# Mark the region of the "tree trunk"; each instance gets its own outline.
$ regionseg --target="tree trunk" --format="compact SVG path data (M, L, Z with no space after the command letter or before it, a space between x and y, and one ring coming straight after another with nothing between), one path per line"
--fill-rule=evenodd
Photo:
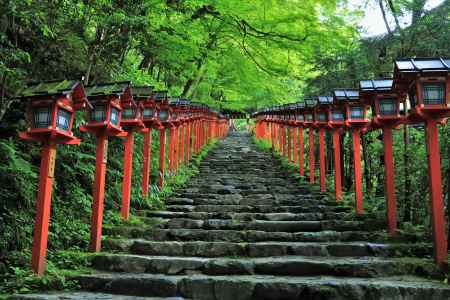
M86 71L84 81L84 85L89 85L91 73L93 67L95 63L95 51L90 55L89 60L89 62L88 67Z
M393 34L393 33L389 25L389 22L388 22L385 9L384 10L383 0L378 0L378 3L382 13L382 18L383 16L384 23L389 35L392 36Z
M408 126L404 125L403 137L404 151L403 155L404 165L404 211L403 222L411 222L411 212L412 208L411 197L411 181L409 176L410 172L409 165L410 164L409 157L409 133Z

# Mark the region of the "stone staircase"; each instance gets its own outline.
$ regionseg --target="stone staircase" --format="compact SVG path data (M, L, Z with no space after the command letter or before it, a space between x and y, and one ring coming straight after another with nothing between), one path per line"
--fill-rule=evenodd
M434 264L430 256L432 247L420 237L403 233L391 238L384 230L384 222L371 218L355 218L348 207L338 205L306 183L301 183L286 171L272 155L258 150L246 134L232 134L210 153L200 166L200 174L168 201L164 211L140 211L140 217L148 226L113 227L107 230L108 237L104 244L106 251L93 259L92 265L98 272L75 277L83 292L61 294L17 296L13 299L218 299L407 299L450 299L450 286L443 283L444 274Z

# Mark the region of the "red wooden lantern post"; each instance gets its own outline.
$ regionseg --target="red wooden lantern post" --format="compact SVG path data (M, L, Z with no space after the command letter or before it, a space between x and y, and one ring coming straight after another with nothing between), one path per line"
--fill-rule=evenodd
M314 183L315 181L315 168L314 145L314 108L317 102L316 99L310 98L308 98L304 100L306 105L305 110L305 119L304 123L305 127L309 128L309 179L310 183Z
M363 212L362 176L360 148L360 138L361 130L367 126L369 122L367 115L367 107L364 103L360 102L359 95L359 91L355 89L348 89L342 90L335 90L335 97L338 101L342 101L345 103L346 115L345 126L351 130L353 139L353 151L355 190L356 214L362 214Z
M288 124L288 142L289 140L288 149L288 158L289 162L296 162L296 153L297 149L296 142L296 116L295 111L296 105L294 104L289 104L287 107L288 115L289 113L289 118L287 122Z
M190 103L189 103L186 108L186 113L185 111L187 124L186 127L186 135L185 139L186 141L186 145L185 149L186 153L185 155L186 157L186 164L189 164L190 160L191 147L192 137L192 122L193 114L192 109Z
M171 175L174 175L177 171L177 161L178 153L179 137L179 133L178 128L180 124L178 118L178 112L177 105L178 107L179 98L171 98L169 103L171 110L170 132L169 151L169 170L171 171Z
M67 80L30 84L22 93L22 98L28 101L27 109L28 129L24 132L22 132L18 135L23 139L42 143L41 159L39 181L39 187L36 202L36 214L34 228L31 265L34 272L40 276L44 274L45 270L45 263L51 207L51 203L56 155L56 144L79 144L80 140L74 137L72 130L74 119L74 111L78 109L85 108L88 104L84 90L81 84L77 81L72 81Z
M104 194L107 157L108 137L113 136L123 136L127 134L120 127L121 115L121 101L126 101L132 97L130 87L130 82L118 82L114 83L108 83L91 86L87 88L88 95L93 108L90 111L88 123L80 129L95 135L97 140L96 155L96 166L93 193L93 205L90 247L91 251L98 252L101 248L102 229L104 202Z
M305 106L305 102L297 102L296 105L295 113L296 117L296 122L295 122L298 127L298 145L299 149L298 158L299 170L300 176L304 177L304 149L303 136L303 132L305 117L304 112Z
M155 100L157 104L157 118L159 133L159 140L160 144L159 155L159 180L158 185L160 190L162 190L164 186L165 182L165 171L166 149L166 129L170 126L171 116L171 110L168 99L167 95L167 91L160 91L155 93ZM170 156L169 159L170 162Z
M325 131L328 127L329 113L329 106L332 102L333 98L326 96L318 96L318 103L315 108L315 125L318 129L319 143L319 151L320 173L320 187L322 192L326 192L326 178L325 155Z
M394 87L400 91L408 93L409 103L411 108L408 112L407 119L409 123L425 122L426 126L426 135L428 155L428 160L432 226L434 243L434 257L437 264L441 266L447 264L447 241L445 225L444 204L442 190L441 168L438 131L437 125L444 122L446 118L450 116L450 58L428 58L424 59L415 59L397 60L395 63Z
M129 216L131 196L133 162L134 132L143 130L145 126L142 121L143 105L134 101L133 97L123 97L121 101L122 111L121 121L120 125L126 132L126 138L124 142L124 169L123 174L122 197L121 216L124 220L128 220Z
M360 82L360 95L363 101L372 107L372 116L371 129L376 129L381 128L383 132L384 162L385 174L385 192L387 212L388 231L393 234L397 231L397 207L395 191L395 180L393 154L393 147L392 130L397 128L404 121L404 117L400 113L400 105L402 98L392 87L393 81L389 79L381 79L377 80L365 80Z
M341 132L344 127L345 123L345 103L339 99L334 94L333 101L329 113L329 125L332 129L333 147L334 153L334 171L335 197L337 202L341 201L342 195L341 162L341 147L340 138Z
M149 192L150 181L151 167L151 154L152 132L152 128L157 124L156 119L156 103L153 98L152 87L133 87L133 96L135 100L139 102L142 107L142 121L146 127L142 131L144 138L143 164L142 173L142 193L143 197L147 197Z
M280 128L281 148L281 156L286 156L287 158L287 149L286 128L286 124L288 120L288 115L286 115L285 107L284 106L281 108L281 112L280 117L281 117L280 124Z

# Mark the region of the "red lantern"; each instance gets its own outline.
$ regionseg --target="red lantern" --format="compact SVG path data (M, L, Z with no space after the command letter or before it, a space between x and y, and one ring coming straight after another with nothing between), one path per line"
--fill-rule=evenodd
M27 110L27 118L29 126L25 132L20 133L20 137L27 140L45 142L51 141L57 144L77 144L80 142L73 134L72 130L75 110L88 107L89 103L87 100L84 89L79 81L67 80L62 81L54 81L30 84L26 87L21 96L28 101Z
M437 264L442 265L447 264L447 239L445 226L444 205L442 190L442 185L438 124L443 122L450 114L450 58L425 58L423 59L408 59L395 61L394 78L394 87L401 93L408 93L408 99L411 108L407 112L407 119L409 123L425 122L427 132L426 136L428 152L428 158L430 194L432 219L432 225L434 244L434 256Z
M443 118L450 116L450 77L449 73L450 67L450 59L446 58L419 58L413 59L396 60L394 70L394 83L395 89L408 94L410 108L408 112L408 120L412 123L422 122L431 119L442 121Z
M126 103L132 101L130 82L117 82L113 83L106 83L94 85L87 87L87 91L89 99L93 107L89 110L88 123L80 129L95 135L97 139L96 154L96 166L93 193L93 205L91 233L90 249L95 252L100 251L101 247L104 198L105 179L107 160L108 137L113 136L127 136L120 126L122 109L121 102Z
M305 117L304 112L305 106L305 102L300 102L296 103L296 123L298 127L298 143L299 151L298 156L299 170L300 176L304 177L304 150L303 133L303 129L305 126L304 121L305 123Z
M361 130L365 128L368 125L369 121L367 117L367 106L359 100L359 91L356 89L338 89L334 91L334 101L340 107L344 106L346 115L344 123L352 132L353 140L353 145L355 192L356 211L359 215L363 213L363 205L362 201L363 197L362 192L362 176L361 165L360 142L360 138Z
M304 123L305 127L309 128L308 136L309 142L309 166L310 170L309 179L310 183L315 183L315 168L314 145L314 109L317 103L317 98L306 98L305 101L306 106L304 112L305 119Z
M144 138L143 164L142 173L142 193L143 197L147 197L149 192L150 179L151 167L151 150L152 136L151 131L156 122L156 103L153 98L152 87L141 86L139 87L133 87L132 91L134 100L138 102L138 105L141 109L142 117L142 121L145 127L142 131Z
M158 91L154 93L153 97L156 103L157 115L156 123L159 130L160 145L159 154L159 188L162 189L164 185L165 173L165 160L166 136L166 130L170 125L171 112L170 107L168 102L167 91Z
M78 81L63 80L65 81L57 81L29 84L22 94L22 98L28 101L27 109L28 129L24 132L22 132L18 135L23 139L42 143L41 161L39 179L39 188L36 201L36 214L34 227L32 257L31 267L40 276L45 272L45 263L47 246L49 222L56 155L56 144L79 144L80 140L74 137L72 130L75 110L89 106L82 84Z
M382 128L383 132L384 161L385 173L385 186L388 228L390 233L395 234L397 227L397 217L394 170L392 129L397 128L403 121L405 117L400 114L401 96L392 88L393 81L389 79L379 79L377 80L365 80L360 82L360 95L362 100L367 104L372 106L372 117L371 128Z
M326 183L325 152L325 131L328 126L329 114L330 109L330 105L333 101L333 97L329 96L319 96L318 99L317 104L314 111L315 115L315 125L318 129L319 141L319 152L320 174L320 183L321 191L324 192L326 191Z

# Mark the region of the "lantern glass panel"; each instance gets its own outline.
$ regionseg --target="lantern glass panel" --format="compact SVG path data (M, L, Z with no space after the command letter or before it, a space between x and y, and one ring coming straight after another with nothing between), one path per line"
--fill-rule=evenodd
M423 87L423 100L425 105L436 104L444 104L445 100L445 87L444 83L438 84L439 83L435 83L431 84L424 84Z
M93 105L93 107L91 111L91 118L90 116L91 121L97 122L101 122L106 120L106 106L104 105Z
M119 110L117 108L113 107L112 106L111 111L110 122L114 125L118 125L119 123Z
M394 99L380 99L379 102L379 114L383 116L396 115L397 111L397 101Z
M304 116L301 114L297 114L296 119L299 121L304 121Z
M34 108L33 113L33 124L34 128L46 128L50 126L51 126L52 119L51 112L51 107L40 107L38 108Z
M164 122L168 121L169 117L169 114L167 110L161 110L159 113L159 117L160 121Z
M143 112L143 117L146 118L152 118L154 114L154 110L150 108L145 108Z
M136 110L133 108L125 108L122 112L122 119L134 119L136 115Z
M333 110L332 113L332 120L335 121L343 121L344 119L344 115L342 111L338 110Z
M326 114L324 113L319 113L318 116L318 121L323 122L327 121L326 118Z
M350 108L350 119L355 119L357 120L364 119L364 111L363 107L357 106Z
M311 114L306 114L306 120L309 121L313 121L313 115Z
M172 117L173 119L177 119L178 115L177 112L172 112Z
M57 115L57 121L56 126L57 128L65 131L69 131L70 124L72 113L68 111L63 109L59 109Z

